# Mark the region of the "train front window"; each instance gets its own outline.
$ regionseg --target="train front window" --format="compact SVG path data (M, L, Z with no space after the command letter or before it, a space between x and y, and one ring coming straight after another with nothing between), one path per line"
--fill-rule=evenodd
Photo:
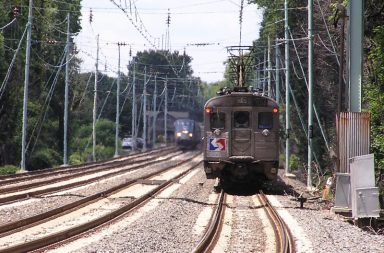
M271 112L259 112L258 115L258 128L261 129L269 129L273 128L273 113Z
M249 112L245 111L236 111L238 112L234 112L234 127L237 128L249 128Z
M210 117L210 123L211 129L224 129L225 127L225 113L219 112L221 113L212 113Z

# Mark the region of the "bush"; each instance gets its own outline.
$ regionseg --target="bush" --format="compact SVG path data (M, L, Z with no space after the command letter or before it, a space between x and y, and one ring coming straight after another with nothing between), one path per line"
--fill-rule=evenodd
M86 156L86 154L78 152L74 152L76 153L71 154L69 158L69 163L74 165L81 164L87 161Z
M4 175L15 174L21 169L19 167L12 165L6 165L2 167L0 167L0 175Z
M46 148L42 148L33 153L29 159L28 164L28 170L36 170L48 168L52 167L56 165L60 164L62 158L61 157L59 153L52 149Z
M71 154L69 158L70 164L78 164L92 161L92 124L87 124L79 127L72 138L71 145ZM96 129L96 160L100 161L101 160L109 159L113 157L115 150L115 123L107 119L101 119L97 122Z
M293 153L290 157L289 166L292 171L297 170L298 170L300 162L300 161L299 157L294 154Z

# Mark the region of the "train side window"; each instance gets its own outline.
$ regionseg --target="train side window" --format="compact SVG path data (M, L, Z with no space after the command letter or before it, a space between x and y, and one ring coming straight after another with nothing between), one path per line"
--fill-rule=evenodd
M225 127L225 113L219 112L221 113L212 113L210 119L210 123L211 129L224 129Z
M236 111L238 112L234 112L234 127L237 128L249 128L249 112L245 111Z
M273 113L271 112L259 112L258 115L258 128L261 129L269 129L273 128Z

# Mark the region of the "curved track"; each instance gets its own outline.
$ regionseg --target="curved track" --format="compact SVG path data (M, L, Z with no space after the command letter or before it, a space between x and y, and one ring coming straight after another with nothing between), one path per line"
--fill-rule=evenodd
M294 253L295 251L293 238L288 228L278 214L274 207L270 203L264 193L261 191L257 196L269 219L274 231L276 244L276 253ZM220 236L224 217L226 201L226 193L222 190L218 199L215 210L212 216L208 227L204 235L199 243L192 252L199 253L212 252Z

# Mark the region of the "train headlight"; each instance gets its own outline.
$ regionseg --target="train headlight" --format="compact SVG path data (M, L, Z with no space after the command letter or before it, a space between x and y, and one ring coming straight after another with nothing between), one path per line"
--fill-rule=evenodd
M215 135L219 136L221 133L220 129L215 129L214 132Z
M270 131L268 129L264 129L262 132L263 135L265 136L269 136L270 135Z
M184 134L188 134L188 130L183 130L182 133Z
M193 134L191 133L189 133L189 137L193 137Z
M177 137L181 137L181 132L177 132L176 135Z

